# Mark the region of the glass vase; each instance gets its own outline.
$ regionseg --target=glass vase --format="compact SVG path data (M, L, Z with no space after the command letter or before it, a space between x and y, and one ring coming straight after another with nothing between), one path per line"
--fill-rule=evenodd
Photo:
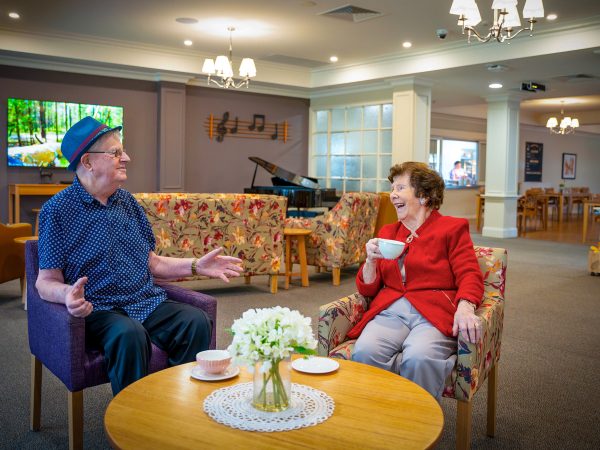
M282 359L274 359L255 363L253 377L253 396L252 405L259 410L269 412L278 412L287 409L291 404L291 400L290 357Z

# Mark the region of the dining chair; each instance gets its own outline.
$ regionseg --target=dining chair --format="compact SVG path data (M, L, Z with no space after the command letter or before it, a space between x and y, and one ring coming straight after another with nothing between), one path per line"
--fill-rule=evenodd
M31 356L31 376L30 427L32 431L39 431L41 422L41 402L42 364L65 385L68 393L69 449L83 449L83 389L109 382L103 355L99 349L88 345L85 334L85 319L71 316L64 305L43 300L39 295L35 285L38 277L38 241L26 241L26 259L28 307L28 333ZM210 348L215 348L216 337L215 333L217 305L216 298L167 283L159 285L166 291L170 299L190 304L205 311L213 324ZM150 374L168 367L167 354L152 343L152 353L149 365Z
M554 190L553 186L549 188L544 188L544 194L547 195L546 199L549 213L551 213L551 220L554 220L555 212L558 219L559 201L557 197L558 193ZM554 197L550 197L550 195L554 195Z
M517 215L517 223L518 235L525 236L528 229L529 222L533 221L534 229L536 229L538 217L541 214L538 208L538 204L536 198L531 195L526 195L518 198Z
M496 428L496 406L498 371L498 363L500 358L504 311L504 296L507 264L507 251L503 248L492 248L475 246L474 248L484 280L484 290L483 301L475 313L481 319L483 326L482 340L476 344L465 341L459 333L457 340L457 359L455 367L446 381L442 396L457 399L457 424L456 447L461 450L470 448L471 434L472 401L475 394L483 385L487 378L487 436L494 437ZM348 332L362 317L369 305L370 299L355 293L320 307L318 323L318 354L322 356L345 359L350 359L356 340L347 340L346 336Z
M571 198L570 196L569 209L570 214L574 205L577 209L577 218L582 214L584 202L589 198L590 187L579 187L577 188L572 188L572 193L574 194Z

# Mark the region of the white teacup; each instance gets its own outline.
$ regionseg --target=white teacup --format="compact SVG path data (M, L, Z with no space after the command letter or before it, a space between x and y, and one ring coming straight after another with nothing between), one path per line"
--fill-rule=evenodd
M404 249L405 243L400 241L394 240L378 238L378 246L381 253L385 259L395 259L399 257Z

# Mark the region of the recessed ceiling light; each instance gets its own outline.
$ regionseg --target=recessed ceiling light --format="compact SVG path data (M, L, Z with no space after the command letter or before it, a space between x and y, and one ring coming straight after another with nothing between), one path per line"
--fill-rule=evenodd
M546 19L550 21L556 20L558 16L556 15L558 14L552 13L547 15Z
M198 19L187 17L181 17L175 19L176 22L184 24L194 24L198 23Z
M494 89L499 89L503 87L504 86L500 83L491 83L490 85L489 83L489 88Z
M404 48L408 48L412 47L412 43L408 41L405 42L404 41L402 45Z
M188 46L192 46L193 45L193 41L189 40L189 39L185 40L184 41L184 45Z
M20 19L20 14L16 12L9 12L8 15L11 19Z
M338 57L336 56L332 56L329 58L330 62L338 62Z

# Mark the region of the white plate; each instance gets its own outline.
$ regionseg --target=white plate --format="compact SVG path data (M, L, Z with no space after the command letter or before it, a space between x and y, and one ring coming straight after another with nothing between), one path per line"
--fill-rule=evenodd
M311 357L307 358L301 358L295 359L292 363L292 367L296 370L302 372L316 374L322 374L332 372L339 368L339 363L332 359L324 357Z
M239 374L240 370L238 366L230 365L223 373L213 374L208 373L204 371L198 366L193 366L191 373L191 377L203 381L217 381L224 380L235 377Z

